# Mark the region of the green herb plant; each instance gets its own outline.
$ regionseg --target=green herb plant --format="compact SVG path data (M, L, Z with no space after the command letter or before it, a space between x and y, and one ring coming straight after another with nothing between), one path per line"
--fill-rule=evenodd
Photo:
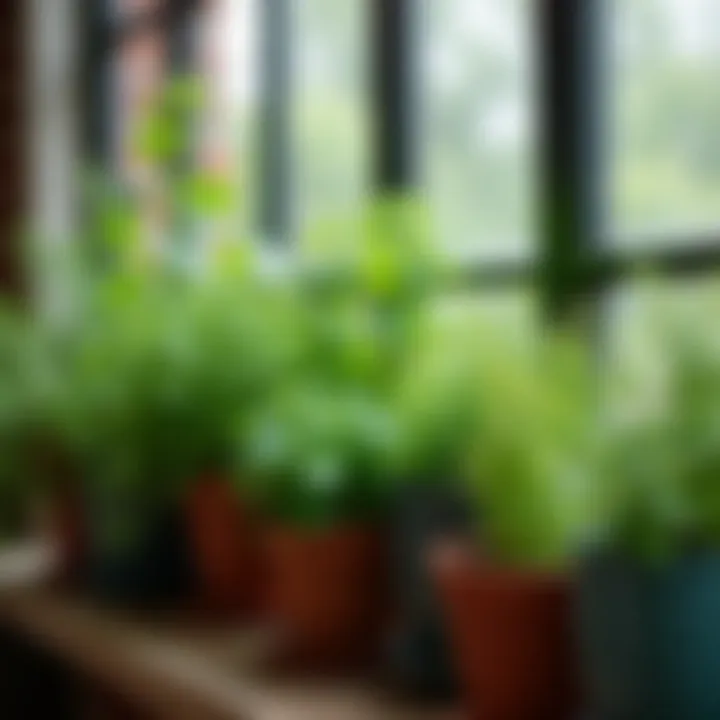
M389 407L360 388L347 388L302 382L280 393L258 414L248 434L248 451L253 477L258 478L258 500L269 516L280 522L307 528L325 528L347 523L356 524L376 523L383 519L389 505L396 471L399 433L395 419Z
M398 196L376 200L357 218L324 226L338 233L338 248L316 264L312 254L302 260L304 273L296 279L295 295L301 350L295 369L278 385L271 401L261 408L241 446L243 454L251 459L251 473L262 485L262 503L273 515L293 524L326 526L344 522L374 522L387 511L401 468L403 431L396 401L397 386L415 352L422 317L438 271L427 243L427 219L420 203L412 198ZM344 243L350 235L354 242Z
M102 530L114 542L131 537L160 509L178 501L188 484L201 473L230 471L235 429L277 376L292 362L294 338L288 295L263 276L251 240L228 231L234 196L232 183L221 176L180 164L189 146L186 120L198 104L193 81L170 85L137 141L149 163L154 163L163 174L167 222L160 235L149 228L143 202L133 187L105 179L93 183L86 252L76 253L70 318L61 325L43 324L54 380L45 408L46 422L78 467L88 494L104 505L118 510ZM192 234L195 251L188 253L185 241Z
M570 333L541 336L533 352L503 340L500 334L487 338L476 380L476 402L475 435L468 472L468 484L477 504L478 527L484 551L499 562L523 568L558 569L570 562L599 530L603 517L604 502L598 491L600 446L597 421L597 396L592 368L580 343Z

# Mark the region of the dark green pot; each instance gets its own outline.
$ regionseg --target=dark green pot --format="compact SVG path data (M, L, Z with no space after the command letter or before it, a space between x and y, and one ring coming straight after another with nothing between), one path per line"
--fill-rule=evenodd
M591 720L720 720L720 552L694 552L665 567L653 568L619 556L606 555L587 560L581 572L578 605Z
M179 509L167 505L147 507L129 497L112 493L96 493L87 498L87 511L89 520L90 544L87 571L87 582L91 592L102 599L115 603L140 606L169 603L187 597L193 587L193 576L185 524Z
M456 697L456 680L441 610L429 569L430 552L437 541L467 533L470 523L467 501L456 485L449 481L411 483L401 489L396 499L392 526L393 576L395 580L394 595L399 621L391 635L386 669L390 683L403 690L428 700L444 701Z

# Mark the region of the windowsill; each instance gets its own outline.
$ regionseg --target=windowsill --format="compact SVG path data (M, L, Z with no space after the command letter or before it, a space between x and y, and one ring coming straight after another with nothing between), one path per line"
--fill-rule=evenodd
M151 717L198 720L455 720L453 711L425 710L387 700L379 689L360 681L333 683L326 681L303 682L273 679L259 671L259 661L267 650L268 641L261 631L206 624L184 616L138 617L97 606L85 599L49 589L44 581L51 567L44 549L32 546L0 552L0 621L60 661L67 668L119 696L131 698L138 711L149 713Z

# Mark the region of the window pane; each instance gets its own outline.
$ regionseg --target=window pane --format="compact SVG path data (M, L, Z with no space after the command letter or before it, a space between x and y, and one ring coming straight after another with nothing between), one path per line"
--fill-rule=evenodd
M667 368L668 348L662 344L662 331L669 321L676 327L710 340L715 338L714 324L720 310L720 277L712 277L699 280L677 280L631 281L620 287L612 298L609 315L611 332L607 355L609 376L614 381L610 388L613 407L624 415L655 411L661 408L664 399L663 382ZM708 325L705 331L697 325L703 322Z
M160 0L117 0L114 6L118 17L128 22L134 19L140 23L140 28L125 37L113 56L112 69L112 116L110 120L112 133L113 167L119 178L134 190L137 207L143 222L145 248L159 247L168 219L168 208L161 191L162 173L156 163L152 162L138 141L146 122L157 106L167 75L168 38L165 32L153 22L143 27L142 20L160 8Z
M715 228L720 218L720 91L720 4L715 0L611 0L612 103L611 223L613 234L628 242L638 243L690 232L702 232Z
M299 233L312 232L315 224L331 215L341 216L356 209L368 186L367 176L370 145L368 138L368 13L372 5L366 0L294 0L290 4L293 13L294 99L292 124L294 153L294 207Z
M449 248L493 257L515 255L531 250L533 169L532 44L532 1L525 0L424 0L425 11L422 32L424 103L423 142L425 171L431 203L445 243Z
M257 114L259 101L258 48L259 0L214 0L204 15L200 30L200 68L206 88L200 133L200 160L204 168L232 179L239 187L238 210L235 220L239 227L250 228L255 219L252 213L257 204L252 193L256 190L258 162L254 150L256 146Z
M156 103L164 82L166 67L167 44L165 34L156 25L132 34L122 43L116 56L113 81L118 84L113 108L116 112L115 123L115 145L117 165L120 174L124 179L141 186L149 184L152 170L138 146L137 139L139 130ZM129 18L142 18L148 13L157 11L160 0L119 0L116 6L119 16Z

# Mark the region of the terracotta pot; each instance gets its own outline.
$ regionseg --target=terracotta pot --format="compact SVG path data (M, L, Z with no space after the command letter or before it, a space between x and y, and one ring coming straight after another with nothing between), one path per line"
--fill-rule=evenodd
M268 536L268 553L270 589L269 599L271 616L280 631L281 645L280 657L292 667L321 670L343 670L368 666L379 658L387 611L387 579L386 546L382 534L370 529L349 526L316 532L277 527Z
M475 557L468 549L455 546L435 550L432 563L440 592L468 713L473 720L563 720L574 717L577 707L577 684L574 669L577 663L572 632L571 592L568 580L560 576L531 573L496 567Z
M193 486L188 498L187 513L191 550L200 586L202 605L207 612L224 616L245 617L255 613L260 603L260 544L257 531L257 525L247 505L240 499L228 480L218 476L207 476Z

